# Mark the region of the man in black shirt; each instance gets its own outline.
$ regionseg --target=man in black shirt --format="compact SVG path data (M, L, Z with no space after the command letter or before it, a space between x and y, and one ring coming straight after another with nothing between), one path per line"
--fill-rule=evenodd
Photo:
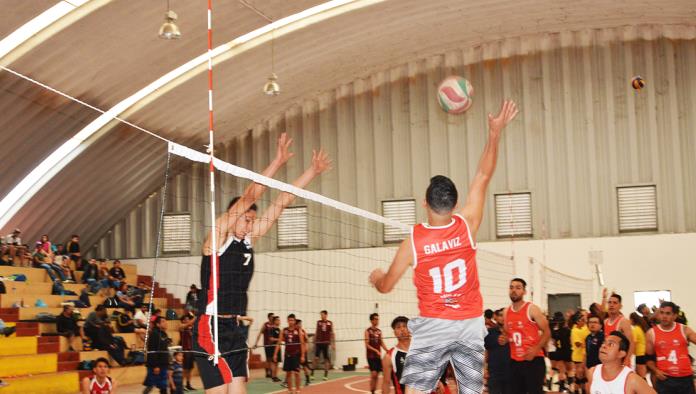
M148 339L147 348L148 353L146 362L147 370L147 375L143 384L146 387L143 393L149 393L153 387L159 388L161 392L166 393L168 385L169 353L169 346L173 343L166 333L167 327L167 320L161 317L157 317L154 321L152 330Z
M201 290L197 309L198 315L194 328L194 349L199 370L205 390L219 387L220 392L246 393L246 384L248 373L247 359L248 351L247 344L248 328L243 326L242 319L247 313L247 291L254 271L253 242L267 233L285 208L294 201L295 196L286 192L282 192L258 220L256 203L267 187L253 182L247 187L242 196L231 200L226 212L217 218L214 226L216 242L213 246L212 231L208 234L202 248L201 277ZM313 152L312 164L292 185L303 188L331 166L328 157L322 150ZM271 177L294 155L288 151L292 140L284 132L279 139L275 158L261 175ZM216 353L214 331L216 310L218 319L218 348L220 355L216 361L208 358ZM217 267L217 294L214 293L212 274L214 263ZM218 259L211 258L214 246Z
M510 347L506 344L500 346L498 339L502 333L502 329L504 317L502 308L495 311L489 325L487 325L488 333L484 340L485 353L487 362L484 372L488 377L488 392L491 394L508 394L512 393L510 365L511 364Z
M120 288L121 282L123 282L126 277L124 270L121 268L121 264L120 260L115 260L113 263L113 267L109 271L109 280L110 286L117 290Z
M74 309L73 305L65 305L61 314L56 317L56 329L58 334L67 338L69 346L69 351L75 351L72 343L76 340L87 338L79 325L73 315Z
M593 367L602 363L599 359L599 352L604 340L604 333L602 327L601 319L595 315L590 315L588 318L588 326L590 333L586 338L585 347L586 351L585 358L586 369L588 370Z
M77 270L82 271L83 267L81 256L79 241L79 235L73 234L70 241L67 243L66 247L67 253L72 261L73 261Z

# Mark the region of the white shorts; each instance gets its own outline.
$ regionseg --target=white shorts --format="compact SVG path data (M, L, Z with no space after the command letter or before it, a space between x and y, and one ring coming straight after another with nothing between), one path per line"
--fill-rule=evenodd
M480 394L483 388L484 337L487 333L483 317L461 320L451 320L417 317L410 320L408 324L412 337L400 383L417 390L425 392L435 391L439 379L447 367L448 363L452 364L458 385L460 394Z

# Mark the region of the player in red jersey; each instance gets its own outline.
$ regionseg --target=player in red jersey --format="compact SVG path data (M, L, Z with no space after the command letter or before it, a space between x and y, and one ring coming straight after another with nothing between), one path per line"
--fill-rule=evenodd
M381 330L378 328L379 324L379 315L376 313L371 313L369 317L371 324L372 325L365 330L364 338L366 350L366 359L367 359L370 372L370 390L372 394L376 391L377 384L379 373L382 372L381 349L388 351L388 349L384 343Z
M264 323L259 332L256 339L255 343L254 348L257 348L259 340L263 337L263 344L264 350L266 357L265 367L266 372L265 377L270 378L276 377L273 370L273 363L272 361L275 348L275 343L271 343L272 334L274 327L274 313L270 311L267 315L268 321Z
M482 220L487 188L495 170L502 131L518 112L514 102L505 100L498 116L488 115L489 130L487 143L482 154L477 171L471 183L465 204L460 211L455 211L457 207L458 193L454 184L449 178L440 175L432 177L426 192L425 205L429 221L413 226L410 238L402 242L387 273L378 268L370 274L370 280L381 293L390 292L410 265L413 265L420 315L409 321L409 329L413 337L402 380L406 384L408 393L435 391L438 379L451 361L454 368L460 393L480 393L483 386L483 358L485 329L476 260L476 234Z
M624 358L624 365L631 367L631 358L635 351L635 342L633 337L633 333L630 320L621 313L622 305L622 298L618 293L613 293L608 297L607 308L607 315L604 321L604 334L606 339L612 331L620 331L628 339L630 344L627 357Z
M676 322L680 307L671 302L662 302L659 311L659 324L650 329L646 335L646 355L648 359L647 364L648 368L656 378L656 391L660 394L695 394L692 373L691 363L688 350L689 342L696 344L696 332L689 327Z
M335 341L334 326L332 321L328 320L328 312L325 310L321 310L320 315L321 319L317 321L315 336L315 343L314 368L311 373L312 378L313 380L314 371L317 367L319 356L322 355L324 360L324 380L328 380L328 372L331 365L331 361L329 351L329 346L331 346L331 350L335 351Z
M94 376L83 378L81 386L81 394L116 394L117 383L108 376L110 368L109 361L105 358L98 358L94 364L93 370Z
M306 344L300 330L296 325L296 319L294 313L287 316L288 327L284 328L281 334L280 339L275 349L274 362L278 362L278 355L281 345L285 344L285 357L283 361L283 369L286 373L286 381L288 385L288 389L289 393L295 393L300 391L300 367L304 360L304 355L306 352ZM293 377L294 379L294 390L293 387Z
M523 300L526 293L526 281L520 278L511 279L509 290L509 294L512 304L504 310L504 333L500 337L499 344L508 342L510 346L511 368L511 377L510 384L514 393L543 394L543 387L546 370L543 348L550 338L550 332L549 323L539 307L530 302Z

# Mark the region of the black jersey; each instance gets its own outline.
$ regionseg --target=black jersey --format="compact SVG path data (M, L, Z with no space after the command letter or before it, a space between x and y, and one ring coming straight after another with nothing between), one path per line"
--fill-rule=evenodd
M247 291L254 272L254 256L250 241L246 239L242 240L233 237L220 248L218 263L218 287L217 292L218 314L223 315L231 314L240 315L245 315L248 301ZM200 313L213 314L213 296L211 256L203 256L201 266L201 294L198 298L198 309Z
M389 350L388 355L390 358L392 365L392 374L391 378L395 389L396 394L401 394L405 393L405 385L400 384L400 379L401 379L407 352L402 350L397 347L395 347Z

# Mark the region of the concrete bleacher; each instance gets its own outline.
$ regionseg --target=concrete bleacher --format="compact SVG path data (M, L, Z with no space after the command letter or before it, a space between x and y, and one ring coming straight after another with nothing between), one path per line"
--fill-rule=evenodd
M38 268L0 266L0 276L6 277L16 274L25 274L27 282L4 281L7 293L0 295L0 316L7 326L16 326L17 332L9 337L0 337L0 379L10 384L0 389L0 394L41 392L52 393L74 393L79 391L79 378L89 375L92 371L77 371L78 365L82 360L92 360L102 357L109 358L107 351L82 351L81 341L76 341L77 351L68 352L69 345L67 339L56 335L56 323L36 321L36 315L43 311L57 316L62 310L61 303L75 299L79 296L61 296L51 295L52 284L45 270ZM122 384L142 383L146 373L146 368L142 366L119 367L112 359L112 376ZM183 312L182 303L156 284L152 303L164 311L169 308L174 309L180 316ZM137 275L137 266L122 264L127 277L126 281L132 285L142 280L151 285L151 277ZM143 348L144 344L136 334L115 332L115 335L123 337L128 347ZM104 295L90 296L91 308L78 308L83 320L98 305L104 302ZM179 344L179 320L168 321L167 331L175 346ZM79 295L85 284L64 284L65 289L73 291ZM36 307L35 303L39 299L46 303L47 307ZM110 315L119 308L108 308ZM22 303L24 307L12 307Z

